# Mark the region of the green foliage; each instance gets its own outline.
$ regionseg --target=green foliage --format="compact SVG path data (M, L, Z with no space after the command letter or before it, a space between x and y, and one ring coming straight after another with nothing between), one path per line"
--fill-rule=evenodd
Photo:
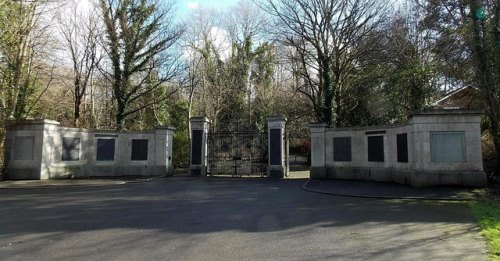
M250 115L253 120L254 128L259 129L264 129L266 122L266 118L272 114L277 112L277 108L275 108L276 102L275 103L276 96L275 95L276 91L273 85L273 78L275 71L276 59L275 50L275 46L266 42L257 47L255 54L254 64L251 77L253 88L255 93L255 97L252 101Z
M138 0L117 0L113 1L99 0L100 7L105 27L106 41L104 45L113 69L107 74L111 79L113 91L117 106L116 115L116 127L122 131L126 126L125 121L127 117L151 105L147 103L137 106L136 100L149 94L157 88L162 88L162 84L172 79L176 73L173 59L168 52L183 32L167 22L172 11L170 2L164 2L165 9L162 10L160 5L156 1Z
M473 213L481 228L482 235L486 238L488 244L489 260L500 260L500 202L495 201L479 202L477 201L470 204Z
M189 162L189 149L188 102L180 95L175 95L167 96L171 99L163 99L169 92L166 86L163 88L159 88L154 90L151 95L142 97L137 106L141 107L141 103L149 103L152 99L165 100L151 105L145 108L138 113L130 116L130 122L127 126L128 129L145 130L151 130L158 126L171 126L176 128L173 139L173 163L175 167L185 167Z
M174 134L173 141L173 163L174 167L179 168L184 168L189 166L190 151L189 149L190 143L188 130L181 130L177 129Z
M174 126L176 129L174 133L173 144L173 163L175 167L184 167L189 165L189 151L190 153L189 147L190 143L189 138L189 134L188 105L187 101L179 99L173 102L169 108L169 113L170 117L169 121L169 125Z

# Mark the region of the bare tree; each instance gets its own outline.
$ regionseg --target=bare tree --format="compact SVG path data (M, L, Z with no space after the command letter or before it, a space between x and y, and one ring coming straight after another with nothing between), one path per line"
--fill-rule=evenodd
M73 127L81 127L81 107L88 90L89 85L91 85L94 74L99 63L102 57L99 48L99 40L101 37L101 33L99 20L96 15L96 10L91 10L89 15L84 15L75 5L74 12L69 19L66 17L59 19L61 24L59 29L72 64L73 77L72 85L74 108Z
M272 28L278 40L290 49L290 61L296 65L296 73L300 78L299 90L309 98L318 120L326 123L330 126L343 124L343 94L348 92L351 78L357 66L356 59L370 51L370 46L360 45L362 39L373 32L381 22L385 13L385 5L381 1L361 0L342 0L338 1L318 0L265 0L261 7L275 18Z
M117 104L116 119L116 129L125 129L125 120L127 116L137 112L159 101L155 101L135 107L129 105L158 88L161 88L178 73L177 55L172 53L175 44L184 30L173 25L173 3L162 1L161 5L156 0L98 0L105 27L106 40L104 44L107 55L111 63L111 72L104 73L111 83Z

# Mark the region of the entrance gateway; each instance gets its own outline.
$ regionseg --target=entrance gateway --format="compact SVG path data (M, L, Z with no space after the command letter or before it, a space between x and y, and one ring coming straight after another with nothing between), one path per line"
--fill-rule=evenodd
M252 175L281 178L287 175L288 170L285 135L285 126L286 118L282 117L271 117L267 118L267 131L260 131L218 132L210 129L210 122L207 118L201 117L190 118L191 134L190 161L189 174L193 176L220 175L229 175L233 176Z
M260 175L261 177L267 174L268 156L268 139L266 131L238 131L234 132L224 131L214 131L208 132L208 156L207 175L229 174L233 176L252 175Z

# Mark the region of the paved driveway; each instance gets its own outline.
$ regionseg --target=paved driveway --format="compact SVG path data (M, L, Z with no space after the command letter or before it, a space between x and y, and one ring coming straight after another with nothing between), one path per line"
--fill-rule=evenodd
M213 178L186 178L161 179L156 181L132 184L86 187L29 188L19 189L0 189L0 260L256 260L449 260L486 260L485 246L466 204L445 202L384 200L341 197L317 194L301 190L302 180L233 179Z

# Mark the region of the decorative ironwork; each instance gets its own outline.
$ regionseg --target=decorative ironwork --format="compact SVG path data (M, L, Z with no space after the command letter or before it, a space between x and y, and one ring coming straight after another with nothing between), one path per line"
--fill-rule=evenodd
M208 173L211 175L230 175L234 176L251 175L260 175L261 177L265 175L268 163L268 143L267 132L208 132L208 153L207 157L208 163Z

